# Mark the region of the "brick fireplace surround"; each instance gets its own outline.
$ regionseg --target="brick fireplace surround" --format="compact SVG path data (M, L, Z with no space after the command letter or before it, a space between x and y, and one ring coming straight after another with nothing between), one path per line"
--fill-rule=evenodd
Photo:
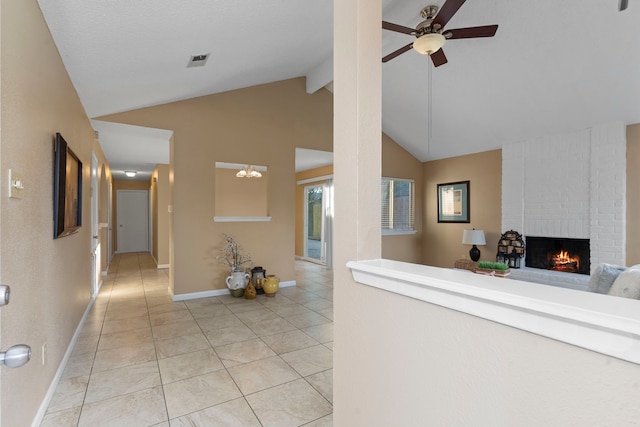
M577 132L547 136L502 146L502 231L515 230L525 236L556 237L590 239L590 263L592 271L599 263L625 264L626 203L626 129L622 122L616 122L597 126ZM527 268L512 271L513 278L584 290L589 276Z

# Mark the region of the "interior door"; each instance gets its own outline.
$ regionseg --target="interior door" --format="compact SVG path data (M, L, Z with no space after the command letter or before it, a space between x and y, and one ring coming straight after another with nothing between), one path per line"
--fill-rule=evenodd
M149 252L149 220L148 191L144 190L117 190L117 216L116 221L118 225L117 236L117 244L118 252L122 253L131 252Z

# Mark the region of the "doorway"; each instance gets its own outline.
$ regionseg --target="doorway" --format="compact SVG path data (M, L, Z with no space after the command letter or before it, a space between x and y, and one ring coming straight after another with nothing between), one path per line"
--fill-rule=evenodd
M307 260L325 265L330 265L330 251L332 211L331 204L331 182L309 185L304 187L304 252L303 257Z
M100 286L101 270L100 266L101 262L101 249L99 237L99 229L98 206L99 201L98 178L98 160L96 154L92 152L91 181L91 232L92 236L91 253L92 260L91 269L91 296L96 297L98 293Z
M138 252L149 252L149 214L148 191L144 190L117 190L117 204L116 211L118 228L117 231L117 247L119 253Z

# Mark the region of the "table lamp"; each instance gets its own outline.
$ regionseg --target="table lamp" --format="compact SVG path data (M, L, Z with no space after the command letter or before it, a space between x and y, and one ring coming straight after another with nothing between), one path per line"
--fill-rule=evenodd
M463 233L462 244L473 245L469 252L470 257L472 261L477 262L479 259L481 254L479 249L478 249L477 245L486 245L485 235L483 230L478 230L474 229L470 230L465 229Z

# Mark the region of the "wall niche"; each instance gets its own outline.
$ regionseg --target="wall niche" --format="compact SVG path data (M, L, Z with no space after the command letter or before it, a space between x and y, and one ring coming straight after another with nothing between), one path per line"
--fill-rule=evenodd
M214 202L215 222L261 221L268 221L268 202L267 198L268 182L268 171L266 166L235 163L216 162L215 167ZM242 176L237 172L242 171L254 171L258 173L259 177Z

